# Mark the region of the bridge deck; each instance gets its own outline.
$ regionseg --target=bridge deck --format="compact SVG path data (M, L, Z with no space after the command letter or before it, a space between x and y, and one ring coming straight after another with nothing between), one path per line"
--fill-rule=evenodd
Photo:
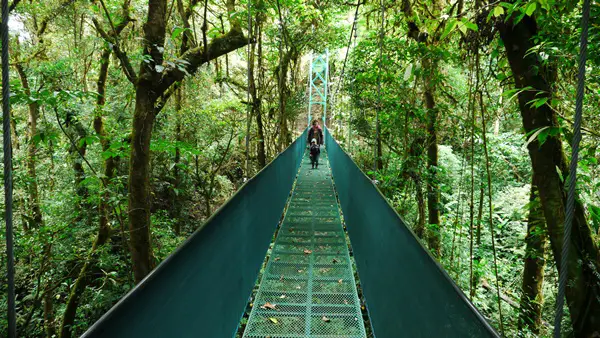
M336 198L326 152L322 150L319 168L312 170L307 153L304 157L290 203L281 228L275 241L273 249L259 288L244 334L248 338L284 337L288 338L311 337L332 337L361 338L366 336L350 258Z

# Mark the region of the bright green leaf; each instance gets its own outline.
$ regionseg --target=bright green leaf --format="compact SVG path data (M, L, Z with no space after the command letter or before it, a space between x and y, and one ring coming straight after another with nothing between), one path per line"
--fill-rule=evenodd
M456 19L450 19L447 24L443 33L440 38L442 40L452 32L456 26L458 22L457 23Z
M478 26L474 23L473 23L466 19L462 19L462 22L465 26L467 28L474 31L478 31ZM465 33L464 31L463 33Z
M530 2L526 8L525 13L526 15L531 16L533 14L537 7L537 3L535 2Z
M501 6L496 6L493 12L494 17L498 17L504 14L505 12L503 7Z

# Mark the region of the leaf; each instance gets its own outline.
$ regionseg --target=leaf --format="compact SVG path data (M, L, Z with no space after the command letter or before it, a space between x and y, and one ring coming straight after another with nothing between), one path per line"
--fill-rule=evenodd
M334 264L338 262L338 260L334 258L333 257L332 263Z
M277 257L273 260L278 261L280 260L280 257Z
M542 106L547 102L549 98L547 97L542 97L544 98L540 98L532 100L527 103L531 104L529 105L535 108L538 108Z
M312 251L307 249L304 249L304 254L308 254L306 255L311 254L312 254Z
M344 283L343 282L343 279L339 279L338 282L340 284Z
M444 31L439 39L442 40L452 32L458 23L456 19L450 19L447 24Z
M535 2L530 2L526 8L525 13L528 16L532 16L532 15L535 11L537 7L537 3Z
M286 297L286 295L282 295L278 297L281 299L285 299Z
M274 324L278 324L279 322L276 318L272 317L269 317L269 321L273 323Z
M171 36L172 38L173 39L177 38L184 30L184 28L180 27L175 27L173 31Z
M323 316L322 319L323 322L330 322L331 320L325 316Z
M478 31L478 26L476 24L471 22L465 18L464 17L461 21L465 26L467 28L474 31Z
M161 65L156 65L155 68L156 72L161 73L164 69L165 68Z
M276 304L273 304L269 302L266 302L265 304L261 306L261 309L265 309L276 310Z
M493 12L493 16L496 17L498 17L504 14L505 13L504 8L500 6L496 6Z

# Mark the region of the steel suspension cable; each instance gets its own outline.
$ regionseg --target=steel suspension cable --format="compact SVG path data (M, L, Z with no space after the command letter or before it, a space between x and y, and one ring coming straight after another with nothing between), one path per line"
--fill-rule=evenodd
M351 132L352 134L352 119L353 111L355 108L352 103L351 96L348 105L349 116L348 123L348 135L347 139L348 149L348 153L351 153L352 151ZM354 32L354 41L352 45L353 49L356 47L356 43L358 35L357 32L357 27L356 25ZM352 92L354 91L355 87L355 78L351 83L351 88Z
M581 137L582 110L584 95L585 71L585 67L587 52L588 32L590 9L590 0L584 0L582 11L581 25L580 54L578 68L578 81L576 99L576 105L574 127L574 134L572 144L572 152L568 178L568 190L565 221L564 228L561 258L559 269L559 280L554 327L554 338L560 338L565 294L568 275L568 257L570 245L571 232L575 206L575 191L580 139Z
M254 98L252 98L252 102L250 102L251 78L253 75L251 71L251 68L253 60L251 53L252 53L252 49L251 45L252 41L252 31L251 8L251 0L248 0L247 9L248 13L247 15L248 25L247 29L248 29L247 66L247 103L246 130L245 145L246 149L245 158L246 175L245 180L247 180L250 176L250 166L249 155L250 151L249 146L249 142L252 112L254 104Z
M9 48L8 22L9 18L8 0L2 0L1 44L2 44L1 58L2 66L2 99L3 121L3 149L5 204L6 244L7 264L7 278L8 286L7 299L8 337L12 338L16 337L16 318L15 295L14 247L13 238L13 212L12 208L13 198L12 159L12 144L11 140L10 111L9 68L9 56L8 52Z
M356 36L355 31L357 28L357 24L359 9L362 3L360 0L357 4L356 9L354 15L353 25L352 25L345 55L339 82L336 84L335 91L332 92L332 98L335 99L337 98L337 94L339 91L344 81L344 75L348 57L352 45L353 37L355 40ZM332 103L332 111L335 109Z
M379 114L381 107L382 103L381 96L381 76L383 65L382 59L383 57L383 44L385 24L385 11L384 0L380 0L381 12L381 24L379 40L379 60L377 80L377 92L378 100L376 110L376 119L375 124L376 133L375 137L374 156L373 179L375 179L375 173L378 169L379 159L378 153L380 133L379 118Z

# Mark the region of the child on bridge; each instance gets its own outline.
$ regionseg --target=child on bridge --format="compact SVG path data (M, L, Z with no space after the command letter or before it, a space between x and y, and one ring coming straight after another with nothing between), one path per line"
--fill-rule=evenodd
M310 156L312 167L313 169L317 168L318 170L318 161L320 153L320 147L315 138L314 137L311 141L310 152Z

